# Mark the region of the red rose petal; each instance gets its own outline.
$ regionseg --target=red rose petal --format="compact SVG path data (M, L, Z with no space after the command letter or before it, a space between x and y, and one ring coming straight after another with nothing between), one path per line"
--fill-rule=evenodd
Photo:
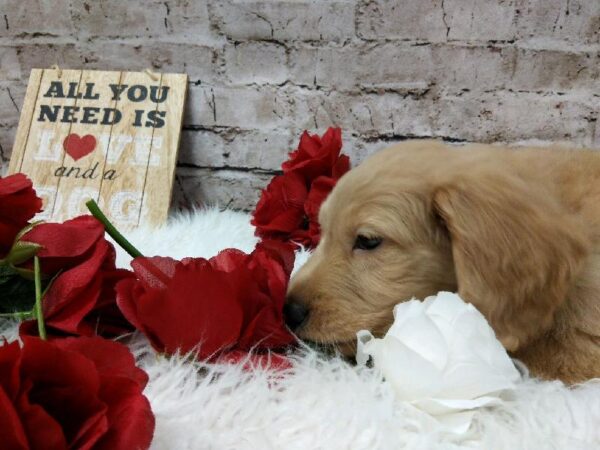
M32 183L25 175L21 173L17 173L0 179L0 196L7 196L32 187Z
M115 449L120 450L149 448L154 430L154 419L148 401L142 394L147 378L143 372L135 367L133 356L124 345L98 338L70 338L49 342L36 338L24 336L22 349L17 343L0 346L0 432L2 448L51 450L80 449Z
M35 214L41 210L42 205L42 201L36 194L32 186L32 182L24 174L14 174L0 179L0 258L4 256L9 250L17 234L25 227Z
M153 257L144 257L136 258L130 263L135 272L137 277L142 281L150 288L165 288L174 274L177 266L181 262L169 257L164 257L157 256Z
M138 300L135 313L137 322L143 324L146 333L154 337L154 344L158 350L173 353L179 350L184 353L194 350L200 345L200 357L207 357L219 350L235 343L239 336L242 319L242 310L235 297L226 274L213 268L207 260L199 259L178 266L173 278L164 292L154 292Z
M119 377L107 377L103 381L100 393L101 398L109 405L107 416L109 428L98 443L94 446L94 450L119 450L144 449L149 447L153 438L155 423L154 417L151 412L150 405L147 399L141 395L139 385L130 379Z
M67 338L56 341L54 345L61 349L83 354L87 358L93 361L100 376L122 377L130 379L136 382L141 389L145 387L148 381L148 376L144 371L136 367L134 358L128 348L122 344L105 339L93 338L79 337L77 338Z
M278 315L271 307L264 307L256 314L251 322L246 326L243 334L240 338L238 344L239 348L245 350L250 350L254 348L282 348L296 341L296 339L288 330L283 323L282 316Z
M116 292L116 303L125 318L137 329L142 330L143 326L138 317L137 305L142 301L141 297L145 294L145 290L141 284L136 279L126 279L117 283L115 288Z
M209 260L210 264L216 269L226 272L231 272L242 265L245 264L249 257L247 254L237 249L225 249Z
M69 220L61 224L55 223L44 223L37 226L23 236L23 240L40 244L43 248L38 253L44 270L48 273L53 273L63 268L64 264L64 258L74 259L85 254L89 250L104 236L104 229L101 223L92 216L82 216Z
M40 406L35 404L31 404L28 398L29 390L26 390L18 399L15 403L29 443L28 449L35 449L62 450L68 448L68 444L60 423L51 416L45 409Z
M99 396L108 407L106 414L108 422L108 429L93 449L127 450L133 448L146 448L151 442L154 426L154 419L150 411L150 406L147 399L139 394L149 381L147 374L135 366L135 361L132 354L124 345L103 339L91 338L71 338L58 341L54 344L61 348L83 354L87 358L93 361L101 378L101 387Z
M28 440L20 418L13 405L13 400L10 399L0 384L0 436L2 436L2 444L3 448L18 450L29 450Z

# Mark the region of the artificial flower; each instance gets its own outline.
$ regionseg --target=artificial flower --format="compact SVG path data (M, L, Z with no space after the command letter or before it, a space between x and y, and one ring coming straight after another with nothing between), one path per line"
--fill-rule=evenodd
M290 173L274 177L262 194L253 213L252 224L256 226L256 235L264 239L273 239L296 242L306 246L312 246L314 240L318 240L317 236L312 235L309 231L310 221L304 209L304 205L308 196L308 190L301 175L294 173Z
M290 159L282 164L283 175L276 176L262 193L253 214L252 223L256 228L256 235L264 239L273 239L294 243L310 248L315 248L320 239L320 229L318 221L318 213L321 205L338 181L350 168L349 157L340 154L342 144L340 128L331 128L321 137L306 132L302 135L298 149L290 154Z
M350 164L349 157L345 155L340 155L342 145L341 128L329 128L322 137L315 135L310 135L306 130L301 137L298 149L290 153L289 159L282 164L283 173L294 172L300 174L310 182L321 176L325 176L337 179L350 169Z
M23 242L31 242L42 246L38 253L41 270L49 280L54 277L43 299L43 312L46 325L50 334L93 335L116 336L132 330L131 326L123 317L116 305L115 284L122 279L134 277L130 271L115 268L116 255L113 245L105 239L103 225L91 216L81 216L61 224L55 223L46 223L38 225L22 237ZM37 328L35 321L26 321L21 326L21 334L37 334Z
M3 344L0 348L0 430L2 448L18 450L53 450L66 449L115 450L146 449L150 445L154 430L154 418L148 401L142 393L148 379L147 375L135 366L134 357L124 345L99 338L69 338L48 342L35 337L24 337L22 347L16 342Z
M429 297L422 302L413 300L398 304L394 309L394 323L382 339L375 339L368 330L358 332L357 363L365 365L370 355L375 365L393 387L399 398L436 417L453 432L462 433L468 430L476 407L500 404L502 395L513 389L520 376L507 353L495 336L494 332L482 314L472 305L464 302L458 295L447 292L441 292L436 296Z
M280 243L265 242L257 245L256 249L249 255L234 249L225 250L209 260L202 258L187 258L181 261L160 257L137 257L131 263L137 278L122 280L117 286L117 302L125 317L138 329L146 335L156 350L170 354L177 352L185 353L197 351L202 359L214 357L224 351L275 348L286 346L295 340L285 327L282 312L288 280L293 266L293 251L291 247Z
M10 249L17 234L25 227L35 214L41 210L42 205L42 201L36 194L32 186L32 182L24 174L18 173L0 179L0 258L4 257Z

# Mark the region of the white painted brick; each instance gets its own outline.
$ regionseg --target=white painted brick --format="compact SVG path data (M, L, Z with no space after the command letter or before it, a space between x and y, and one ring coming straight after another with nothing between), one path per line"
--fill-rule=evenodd
M441 0L425 0L421 1L403 0L397 1L375 0L364 0L360 2L358 17L358 35L368 39L395 39L422 40L436 42L451 40L474 41L511 41L517 39L539 38L556 39L577 42L600 43L600 2L585 0Z
M395 39L418 40L437 42L446 40L447 29L444 21L442 6L443 0L422 0L418 1L410 0L389 1L385 0L361 0L359 4L357 22L357 34L361 37L367 39Z
M258 39L281 40L297 40L340 41L352 38L354 34L354 20L355 2L350 0L338 1L299 0L292 1L286 0L253 1L239 0L219 0L213 2L212 6L215 17L215 26L228 37L235 40Z
M409 43L396 42L390 43L304 49L290 52L290 60L308 59L310 62L301 63L291 70L291 79L298 84L308 83L340 90L356 90L360 88L394 90L408 92L421 90L434 83L442 87L464 88L487 90L505 86L511 79L515 62L515 51L514 47L481 46L450 44L415 45Z
M286 48L283 45L266 42L244 42L234 45L230 45L225 48L225 68L228 79L234 84L281 84L287 80L289 73L287 66Z
M296 60L307 59L311 62L297 64L292 71L292 79L300 84L307 83L312 83L334 89L348 90L358 87L408 89L417 85L426 84L431 75L431 50L429 46L421 46L403 45L399 43L383 43L385 44L350 45L342 47L331 47L304 49L290 52L290 59Z
M187 1L183 0L170 0L166 1L154 0L147 1L143 0L103 0L100 1L72 2L72 14L79 35L83 37L117 37L122 38L151 37L190 42L195 44L215 41L215 36L211 30L206 0Z
M73 2L72 13L80 36L107 36L130 37L155 36L167 33L164 21L166 14L166 7L155 2L108 0L101 1L91 1Z
M157 9L162 4L167 9L165 17L165 27L170 35L189 38L194 40L186 41L190 44L196 44L200 41L212 42L216 39L219 40L212 31L211 27L207 0L175 0L163 1L157 0ZM141 2L146 4L145 0L139 0Z
M14 143L14 139L16 135L17 127L0 127L0 174L3 170L5 173L8 169L8 163L12 152L12 148Z
M43 43L37 43L29 44L17 46L17 58L19 66L19 70L23 82L28 79L31 68L48 68L57 63L60 67L72 68L81 68L84 63L86 55L81 53L73 43L65 44Z
M444 20L447 25L447 39L452 40L477 41L485 41L514 40L517 29L515 18L515 2L504 0L444 0L442 12L445 16ZM558 2L552 0L546 0L546 9L551 3Z
M290 50L288 56L288 67L290 75L289 76L293 83L304 86L311 86L316 87L316 68L318 61L318 47L306 46L302 45Z
M214 82L219 79L214 61L216 50L211 47L200 45L188 45L172 43L162 43L138 41L130 41L126 43L118 43L106 41L92 43L60 44L31 44L19 46L16 56L8 56L12 62L16 57L16 62L10 70L15 74L20 74L19 78L27 80L31 68L40 68L49 67L57 63L62 67L105 70L143 70L147 68L158 71L181 73L187 73L192 81Z
M440 88L463 89L485 91L504 87L512 77L515 57L515 51L513 47L476 46L453 44L454 45L439 44L432 46L432 71L431 76Z
M141 70L148 68L157 71L175 73L187 73L191 81L199 81L213 83L219 78L214 60L217 52L214 48L203 45L172 43L165 43L151 42L147 43L143 42L122 43L104 42L96 44L85 44L80 48L80 53L86 56L87 62L84 62L84 67L92 69Z
M585 90L597 93L600 89L600 56L598 52L591 52L579 53L562 51L518 49L516 55L514 71L512 77L507 85L517 90L521 89L525 90L540 91L549 90L565 92L572 89Z
M516 20L518 27L519 38L535 38L560 39L577 43L589 43L596 44L600 43L600 2L593 0L521 0L516 8L518 12Z
M0 80L19 80L27 78L20 69L17 53L17 48L12 46L5 45L0 47Z
M483 94L468 93L461 96L443 96L438 103L439 108L435 128L435 132L448 137L473 141L491 142L498 141L511 142L530 139L569 141L582 145L590 141L591 128L587 119L597 113L600 103L599 99L592 100L580 95L540 95L533 93L521 93L502 91Z
M351 163L351 167L355 167L365 160L369 155L393 145L404 139L400 138L372 139L367 140L359 136L354 136L349 132L343 132L343 143L342 152L350 157Z
M253 209L260 196L261 190L265 188L273 175L226 170L212 171L208 169L198 169L178 168L177 177L185 194L185 201L192 205L206 205L248 210Z
M365 136L388 135L430 135L432 131L433 104L432 100L427 98L419 99L392 92L384 92L380 94L349 95L335 92L330 94L322 93L318 96L308 95L303 99L299 96L296 102L298 106L296 124L300 129L323 129L329 126L341 126L343 130Z
M4 82L0 81L0 127L12 127L17 124L20 116L20 111L25 94L26 86L20 82Z
M0 11L0 37L14 37L59 36L73 33L75 29L69 12L71 0L25 0L21 1L7 0L3 0Z
M297 146L297 136L286 130L266 132L254 131L245 132L235 129L214 131L206 130L191 130L187 129L182 132L179 160L180 164L191 165L203 167L234 167L259 168L271 170L280 170L282 162L286 160L288 153Z
M224 87L196 86L192 85L189 90L184 125L238 127L244 129L274 129L289 126L293 120L293 102L276 89L271 87L260 88L248 87Z

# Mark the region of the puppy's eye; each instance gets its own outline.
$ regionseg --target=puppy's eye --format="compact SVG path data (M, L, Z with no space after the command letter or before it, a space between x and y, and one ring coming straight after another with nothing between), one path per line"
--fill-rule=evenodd
M382 242L382 238L376 237L370 237L362 235L357 235L353 248L354 249L368 250L372 250L378 247Z

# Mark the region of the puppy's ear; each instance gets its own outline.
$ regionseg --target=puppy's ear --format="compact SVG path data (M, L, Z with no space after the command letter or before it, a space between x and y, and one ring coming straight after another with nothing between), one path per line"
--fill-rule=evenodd
M534 183L529 184L518 177L491 172L467 174L437 189L434 194L433 205L449 231L458 286L460 295L479 309L492 325L498 338L509 351L514 351L538 337L551 327L555 310L565 299L571 280L581 265L586 254L587 240L582 227L558 202L553 195Z

